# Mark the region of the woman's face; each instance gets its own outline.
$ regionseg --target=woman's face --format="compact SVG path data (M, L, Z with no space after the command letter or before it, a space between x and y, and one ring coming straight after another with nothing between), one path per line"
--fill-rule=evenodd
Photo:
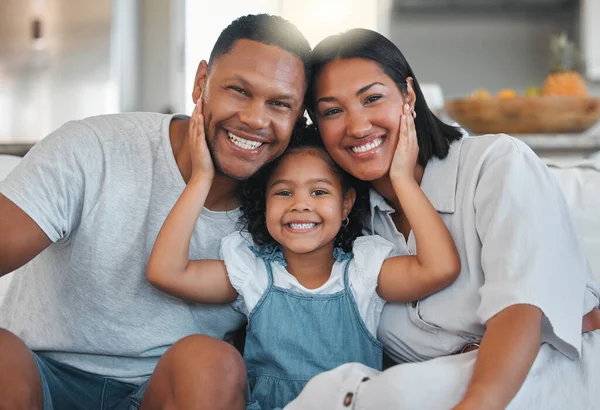
M388 173L398 141L398 136L403 103L407 102L393 80L385 74L382 68L374 61L358 58L334 59L323 68L316 81L316 120L325 145L331 156L343 169L361 180L372 181L381 178Z

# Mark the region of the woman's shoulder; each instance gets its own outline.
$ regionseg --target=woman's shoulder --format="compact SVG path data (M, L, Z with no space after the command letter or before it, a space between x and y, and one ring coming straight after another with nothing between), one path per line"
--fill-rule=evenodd
M478 136L465 136L460 140L461 144L460 154L463 159L468 158L488 158L492 159L509 155L535 155L531 149L523 142L519 139L506 134L486 134Z

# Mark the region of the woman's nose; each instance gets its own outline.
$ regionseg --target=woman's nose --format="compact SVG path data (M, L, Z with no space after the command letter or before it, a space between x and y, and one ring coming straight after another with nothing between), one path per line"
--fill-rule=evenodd
M359 138L366 136L372 127L368 117L359 113L349 113L347 121L347 134L354 137Z

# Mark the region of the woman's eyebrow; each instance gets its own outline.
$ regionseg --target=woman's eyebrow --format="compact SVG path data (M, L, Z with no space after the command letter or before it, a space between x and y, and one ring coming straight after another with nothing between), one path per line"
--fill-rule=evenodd
M362 87L356 92L356 96L359 96L367 91L374 86L377 85L385 86L383 83L379 82L373 82L373 83L366 85ZM337 101L337 98L330 96L325 96L327 97L322 97L317 100L315 105L317 105L321 102L328 102Z

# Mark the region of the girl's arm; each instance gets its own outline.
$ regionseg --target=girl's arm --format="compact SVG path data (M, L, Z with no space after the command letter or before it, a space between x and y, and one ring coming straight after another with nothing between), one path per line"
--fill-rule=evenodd
M528 374L539 351L541 343L541 334L542 312L536 306L521 304L511 306L501 311L486 322L486 329L477 354L477 358L473 374L465 395L460 404L456 406L453 410L467 410L484 409L488 410L505 409L519 390Z
M219 260L189 260L189 246L192 234L203 207L211 186L214 175L214 167L205 141L203 120L199 100L190 120L190 147L192 158L192 176L180 197L167 217L156 239L147 268L147 278L150 283L168 293L178 297L204 303L223 303L235 301L237 293L230 283L224 263Z
M386 259L379 274L377 293L385 300L392 302L403 302L417 300L436 292L452 283L460 274L460 260L454 242L443 221L414 178L414 172L418 150L418 145L412 116L406 110L401 119L399 142L390 170L390 176L394 190L400 202L403 211L415 235L417 250L417 256L399 256Z

